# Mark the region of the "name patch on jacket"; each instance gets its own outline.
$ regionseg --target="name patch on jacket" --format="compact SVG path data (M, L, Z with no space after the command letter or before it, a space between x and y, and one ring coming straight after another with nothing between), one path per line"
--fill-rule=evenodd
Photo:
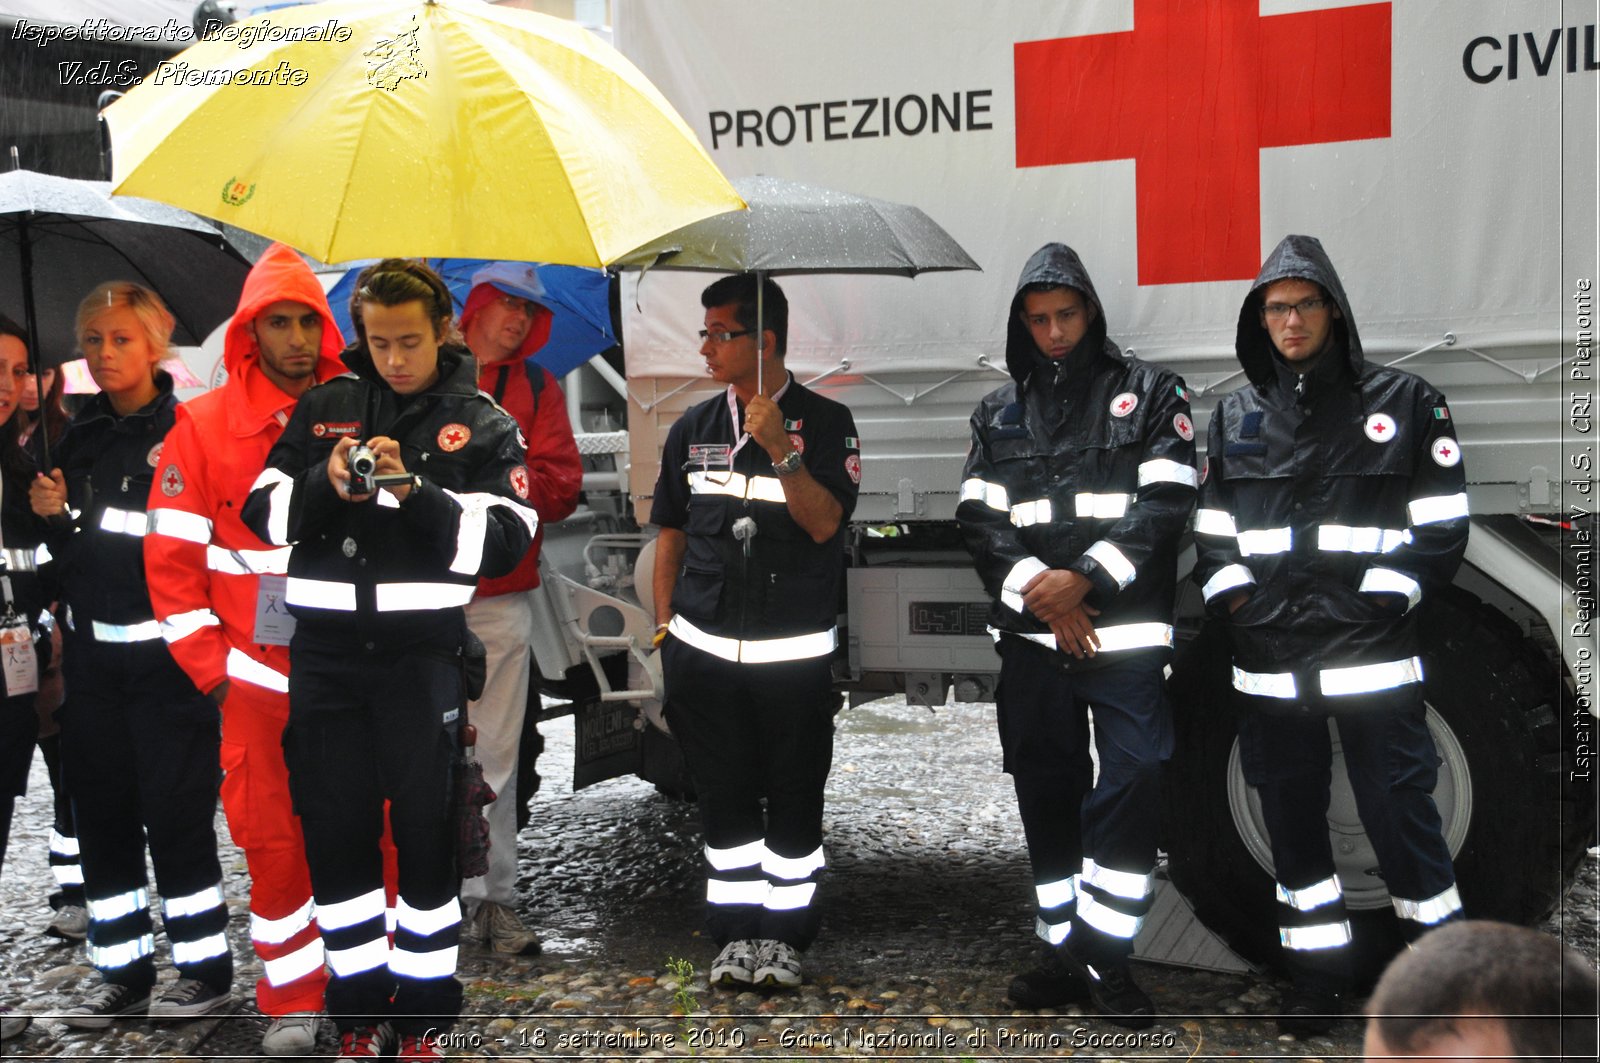
M316 422L311 429L311 434L317 438L348 436L359 438L361 431L361 424L358 420L354 422Z
M690 444L688 448L689 463L690 467L725 466L731 464L731 452L732 448L730 444L715 444L701 443L699 444Z

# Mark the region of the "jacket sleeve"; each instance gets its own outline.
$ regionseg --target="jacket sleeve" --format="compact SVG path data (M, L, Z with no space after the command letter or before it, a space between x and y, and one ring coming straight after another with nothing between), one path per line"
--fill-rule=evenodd
M1407 507L1408 525L1395 548L1378 556L1363 574L1359 592L1397 594L1407 599L1406 612L1418 605L1425 590L1449 583L1464 556L1470 526L1463 459L1445 398L1430 389L1418 387L1411 414L1414 423L1420 426Z
M1067 567L1086 575L1095 586L1093 600L1103 607L1135 579L1144 565L1181 536L1195 504L1197 478L1194 463L1193 431L1188 401L1180 380L1171 374L1158 374L1145 398L1149 404L1136 490L1122 518ZM1188 425L1186 438L1179 425Z
M345 505L328 481L326 457L312 462L310 425L314 416L309 398L302 398L284 431L269 453L265 466L253 484L241 513L242 520L264 542L277 546L291 545L304 539L329 523L336 512L335 507Z
M987 404L981 404L971 418L972 441L964 467L956 516L964 541L987 592L1003 606L1019 614L1023 614L1022 588L1036 575L1050 567L1023 544L1019 529L1012 523L1007 488L998 478L992 462L986 417Z
M210 481L205 469L207 450L185 408L179 407L175 424L163 443L161 461L148 500L149 527L144 542L144 557L151 602L172 656L201 691L211 691L226 678L227 641L211 603L211 573L206 560L213 533L212 514L217 501L209 496Z
M527 441L526 464L528 476L528 500L543 523L548 524L564 519L576 509L582 485L583 469L572 426L569 420L563 392L549 371L539 367L545 378L540 401L531 424L525 426Z
M1201 586L1207 609L1217 615L1225 615L1224 602L1233 592L1254 587L1256 579L1244 562L1239 549L1231 486L1225 475L1225 413L1220 403L1211 416L1194 526L1197 557L1194 578Z

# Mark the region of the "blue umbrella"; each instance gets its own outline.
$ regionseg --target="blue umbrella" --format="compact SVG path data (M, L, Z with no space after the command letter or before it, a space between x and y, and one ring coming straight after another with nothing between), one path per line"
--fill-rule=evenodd
M542 301L552 312L551 333L543 347L534 353L534 361L559 378L618 343L611 327L609 300L610 279L604 271L574 266L534 264L535 272L546 294ZM450 288L458 316L470 291L472 275L491 262L480 259L426 259L427 264L442 276ZM353 340L356 335L350 318L349 299L358 271L370 262L349 263L351 268L327 294L335 318L346 337Z

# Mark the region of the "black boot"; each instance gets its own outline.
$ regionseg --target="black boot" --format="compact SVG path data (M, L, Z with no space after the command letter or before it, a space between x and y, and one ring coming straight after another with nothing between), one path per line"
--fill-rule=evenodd
M1030 1009L1052 1008L1064 1004L1089 1001L1089 986L1062 958L1058 947L1042 945L1038 965L1020 974L1010 982L1007 992L1008 999L1019 1007Z

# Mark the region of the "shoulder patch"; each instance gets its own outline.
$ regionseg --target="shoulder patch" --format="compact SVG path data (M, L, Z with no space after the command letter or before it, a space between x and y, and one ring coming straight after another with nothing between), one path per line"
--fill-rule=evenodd
M472 433L469 427L461 422L446 424L439 432L437 438L437 444L442 451L449 452L460 451L470 441Z
M1180 437L1186 441L1192 441L1195 433L1192 422L1186 414L1180 412L1175 414L1172 422L1175 430Z
M517 465L509 472L509 482L514 493L520 498L526 500L529 496L529 485L527 469L522 465Z
M1393 439L1396 433L1396 424L1393 418L1386 414L1379 413L1370 415L1366 419L1363 426L1364 434L1372 441L1380 443L1386 443Z
M163 471L160 478L160 486L164 495L168 497L175 497L182 493L185 487L185 483L181 472L175 464L169 463Z
M1438 420L1447 421L1451 419L1447 406L1443 405L1433 407L1432 412L1433 419Z
M860 459L859 455L853 453L846 456L844 462L845 470L853 483L859 485L862 473Z
M1124 392L1112 398L1109 409L1113 416L1120 418L1129 416L1137 407L1140 399L1134 392Z
M164 440L155 444L147 454L147 462L150 468L155 468L159 463L164 444Z
M1461 457L1460 448L1455 439L1448 437L1440 437L1433 442L1430 449L1431 456L1435 463L1442 467L1452 467L1460 463Z
M859 437L850 436L846 436L844 442L845 449L849 449L860 450L860 442Z

